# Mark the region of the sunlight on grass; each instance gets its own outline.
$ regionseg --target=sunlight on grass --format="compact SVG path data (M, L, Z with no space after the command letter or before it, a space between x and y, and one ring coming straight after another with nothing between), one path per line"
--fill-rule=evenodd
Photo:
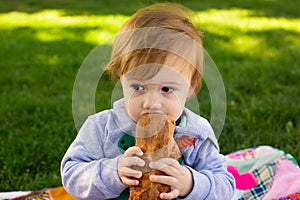
M2 29L29 28L33 30L32 33L39 41L57 41L65 39L70 39L95 44L106 42L110 43L112 41L106 41L113 37L121 26L128 18L128 16L120 15L95 15L89 16L85 15L79 16L67 16L63 11L55 10L45 10L31 14L18 12L5 13L0 15L0 24ZM242 52L251 51L259 45L263 45L263 41L259 41L255 36L248 35L247 32L255 32L278 29L292 31L296 33L300 33L300 19L273 18L261 17L257 17L251 11L243 9L219 10L212 9L201 12L196 12L194 16L195 23L201 28L217 35L224 36L228 38L232 38L232 43L229 45L234 45L232 48ZM246 35L240 36L246 33Z
M264 38L257 37L257 33L270 31L281 30L293 32L299 34L300 32L300 19L274 18L261 17L257 17L252 11L241 9L219 10L212 9L204 12L196 12L194 16L195 23L200 29L204 31L205 36L205 30L216 35L222 39L216 39L220 45L229 50L233 50L240 53L257 54L258 57L262 55L267 57L272 58L278 54L278 49L269 47ZM278 38L278 40L285 39L283 38ZM267 49L267 51L263 50Z
M281 28L282 29L295 31L300 33L300 19L275 18L261 17L256 17L252 11L241 9L219 10L212 9L204 12L196 12L194 18L197 23L206 26L217 27L213 30L217 31L221 27L226 28L230 27L231 29L234 28L238 29L242 31L259 31L275 29Z
M114 36L120 27L126 20L128 17L120 15L90 16L65 16L64 12L56 10L43 10L43 11L30 14L19 12L15 12L0 14L0 24L2 29L10 29L26 27L34 30L35 37L39 40L44 41L50 41L61 40L65 38L82 40L84 42L95 44L102 42ZM78 34L74 34L74 30L79 29Z
M89 31L85 34L84 39L84 41L86 41L90 43L97 43L95 44L102 42L100 43L105 43L112 44L112 41L108 40L108 39L112 38L115 34L115 32L113 32L106 30L100 30L102 31L96 30L92 30L94 31Z

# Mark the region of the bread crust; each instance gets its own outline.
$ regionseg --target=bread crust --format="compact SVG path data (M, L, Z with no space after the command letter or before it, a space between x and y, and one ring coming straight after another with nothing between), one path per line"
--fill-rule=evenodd
M167 115L159 114L146 114L141 117L137 123L136 134L136 146L140 147L144 154L142 158L146 163L144 167L136 167L134 168L143 172L142 176L139 180L139 185L130 187L130 193L129 200L160 200L159 195L161 193L170 192L171 190L170 186L163 184L151 182L149 178L152 174L159 175L165 175L164 173L158 170L153 170L149 167L149 163L164 158L173 158L177 160L180 158L181 154L178 146L174 139L175 121L173 118Z

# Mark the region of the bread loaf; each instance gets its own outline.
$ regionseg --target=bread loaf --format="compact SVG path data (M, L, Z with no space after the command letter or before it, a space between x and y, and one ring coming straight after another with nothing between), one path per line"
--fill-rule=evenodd
M146 162L145 167L136 167L136 169L142 171L143 173L142 177L138 180L140 181L139 185L130 187L130 195L129 200L159 200L160 193L167 192L171 190L169 186L163 184L151 182L149 179L150 175L154 174L157 175L163 175L164 173L160 171L156 170L152 170L149 166L149 162L158 160L162 158L170 158L179 159L181 155L178 147L173 137L175 128L175 120L171 117L166 115L160 114L145 114L138 120L136 130L136 146L140 147L144 154L142 157Z

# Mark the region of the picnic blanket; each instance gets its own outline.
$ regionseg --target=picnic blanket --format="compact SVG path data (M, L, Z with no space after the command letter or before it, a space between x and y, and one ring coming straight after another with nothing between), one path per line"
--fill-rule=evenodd
M232 173L235 178L237 188L232 199L233 200L300 200L300 168L293 156L279 149L269 146L259 146L259 147L240 150L229 154L225 156L228 163L228 171ZM0 192L0 199L3 200L76 200L76 198L68 194L63 187L58 187L54 188L48 188L36 191Z
M279 149L269 146L258 146L260 147L240 150L227 155L226 156L228 164L228 171L232 173L235 178L237 189L232 200L295 200L300 199L300 171L298 163L293 156Z

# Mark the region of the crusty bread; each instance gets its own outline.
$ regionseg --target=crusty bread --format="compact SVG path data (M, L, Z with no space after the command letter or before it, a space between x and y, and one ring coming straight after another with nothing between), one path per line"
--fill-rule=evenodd
M175 120L171 117L166 115L160 114L148 114L143 116L137 121L136 136L136 146L140 147L144 154L142 157L146 162L145 167L136 167L137 170L141 170L143 173L142 177L139 179L140 183L138 186L134 186L130 187L130 195L129 200L159 200L159 194L163 192L170 192L170 186L158 183L154 183L149 180L150 175L154 174L159 175L163 175L164 173L160 171L156 170L152 170L149 166L149 162L158 160L162 158L170 158L179 159L181 155L178 147L173 137L175 128Z

